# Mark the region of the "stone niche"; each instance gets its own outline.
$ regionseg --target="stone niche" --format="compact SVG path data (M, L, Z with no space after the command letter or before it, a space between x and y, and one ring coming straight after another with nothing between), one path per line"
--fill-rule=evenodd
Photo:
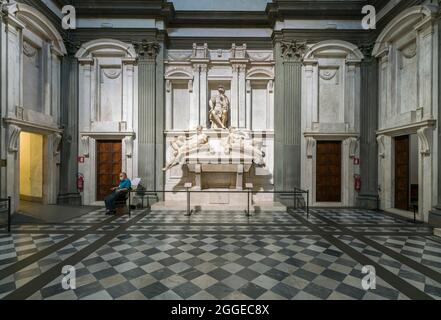
M166 190L184 190L185 183L191 183L193 190L229 190L233 191L245 189L245 183L252 183L255 190L274 190L273 182L274 160L274 59L272 50L248 50L246 44L238 45L232 44L231 48L210 48L205 44L201 45L195 44L187 50L169 50L165 61L166 119L165 141L168 160L170 156L171 144L181 135L189 139L197 133L196 127L202 128L202 133L208 137L211 152L200 152L194 157L188 156L180 163L165 172ZM217 151L229 133L228 127L247 135L249 141L261 141L261 147L265 156L262 165L256 166L252 156L219 155ZM216 129L211 127L209 100L217 94L217 90L220 85L224 87L230 106L226 129ZM243 204L243 195L220 193L192 194L192 204ZM181 193L169 193L164 196L166 201L180 201L185 200L186 195ZM254 201L273 201L272 194L261 194L254 196Z
M304 136L302 140L302 189L311 190L310 204L316 206L339 206L350 207L355 205L356 196L353 186L353 180L358 168L353 163L353 158L359 156L358 142L360 127L360 81L361 77L360 64L364 57L356 45L341 40L328 40L311 45L304 58L302 97L302 131ZM341 142L341 201L337 203L317 202L316 198L317 180L317 143L325 140Z

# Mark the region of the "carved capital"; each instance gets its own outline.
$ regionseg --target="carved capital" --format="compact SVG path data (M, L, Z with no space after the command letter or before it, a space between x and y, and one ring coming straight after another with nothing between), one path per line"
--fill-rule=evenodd
M155 60L160 50L160 46L159 43L155 42L151 42L144 40L143 41L138 43L134 43L134 47L140 59L147 60Z
M306 42L290 41L281 41L282 57L286 60L301 61L303 58L308 49Z
M375 58L373 55L373 51L375 44L376 43L363 43L358 46L360 51L361 51L364 56L364 60L366 61L370 61Z

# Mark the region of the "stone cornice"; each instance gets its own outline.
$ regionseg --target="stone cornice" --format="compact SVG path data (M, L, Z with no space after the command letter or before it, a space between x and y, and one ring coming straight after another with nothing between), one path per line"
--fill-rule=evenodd
M43 124L38 124L31 122L14 118L4 118L3 120L5 124L11 125L16 125L20 127L21 128L29 130L36 131L43 134L53 133L57 133L62 134L64 130L60 128L55 125Z
M163 42L166 36L165 32L155 29L145 29L125 28L121 29L113 28L83 28L74 30L71 34L72 38L75 42L86 42L97 39L102 38L109 38L118 40L129 43L135 41L141 42L143 40Z
M180 12L176 12L173 18L168 25L170 27L187 27L191 26L204 27L204 26L211 27L229 27L233 25L244 27L265 27L269 28L271 24L266 12L259 12L249 11L247 12L239 11L181 11Z
M95 17L99 16L114 17L131 17L154 18L160 19L167 22L174 16L174 7L172 3L165 0L152 0L146 1L128 0L120 1L122 0L92 1L84 1L78 0L74 3L79 17Z
M331 29L333 30L321 29L305 29L301 30L290 30L274 31L272 35L272 42L291 41L305 41L308 43L315 43L331 39L336 40L340 40L350 42L355 44L360 43L369 43L375 41L375 37L369 31L359 30L339 30Z
M345 0L343 5L341 1L332 0L324 1L281 0L275 0L267 5L266 12L269 18L273 23L277 20L303 18L315 18L322 19L326 16L326 19L358 19L362 20L362 15L361 11L362 7L368 3L368 1L358 0Z
M436 120L434 119L427 119L429 120L425 120L418 122L404 125L386 129L382 129L378 131L377 130L377 135L380 136L382 135L395 137L397 136L415 133L418 130L425 127L432 127L436 126Z

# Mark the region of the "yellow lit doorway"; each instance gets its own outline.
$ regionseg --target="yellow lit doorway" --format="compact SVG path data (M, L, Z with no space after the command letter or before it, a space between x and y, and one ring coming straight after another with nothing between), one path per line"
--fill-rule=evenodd
M42 202L43 198L43 137L42 135L26 132L21 132L20 137L20 200Z

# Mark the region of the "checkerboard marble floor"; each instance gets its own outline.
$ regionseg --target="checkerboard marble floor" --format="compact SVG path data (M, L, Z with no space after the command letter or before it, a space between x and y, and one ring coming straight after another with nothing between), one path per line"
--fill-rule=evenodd
M0 299L224 299L229 300L270 299L385 299L390 300L413 299L441 299L441 239L432 236L432 229L426 225L418 225L380 212L352 209L312 209L309 217L302 211L255 213L249 218L242 212L200 212L186 218L184 212L137 210L131 216L107 217L101 209L62 224L14 225L11 235L0 229ZM63 267L67 265L75 267L76 289L66 290L62 288ZM367 276L361 271L366 264L375 267L376 273L375 289L363 290L362 279Z

